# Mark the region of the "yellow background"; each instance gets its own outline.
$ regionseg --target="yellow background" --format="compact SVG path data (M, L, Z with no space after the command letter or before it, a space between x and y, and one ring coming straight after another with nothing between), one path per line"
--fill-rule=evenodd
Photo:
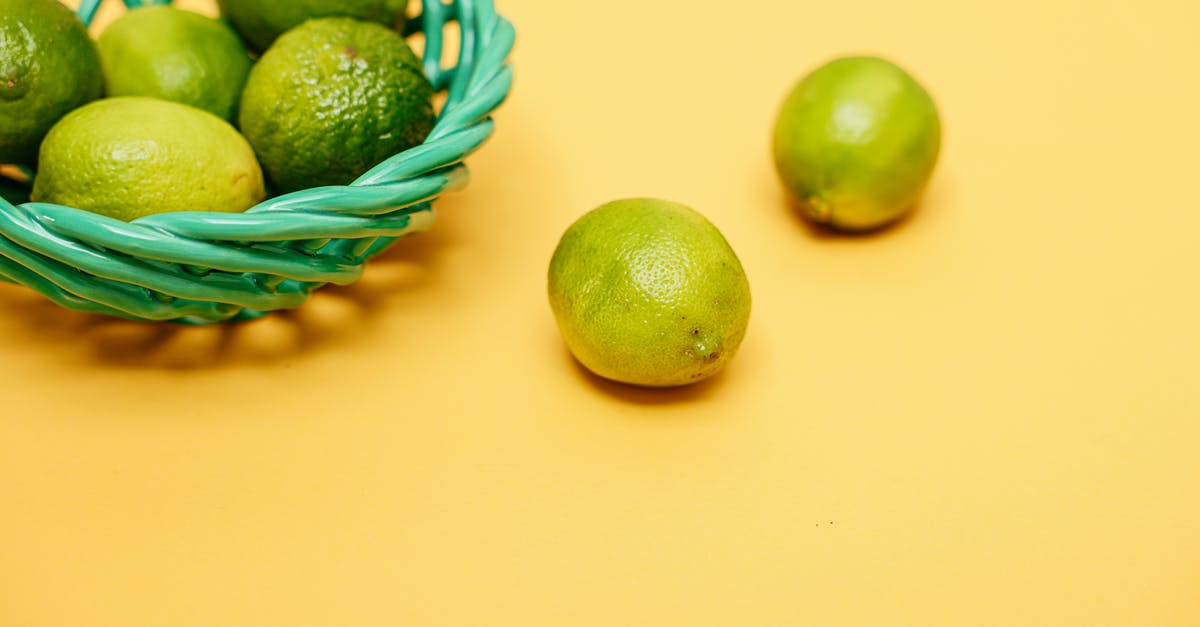
M1200 280L1200 69L1200 13L1195 2L1161 0L744 2L501 0L519 30L516 90L497 117L498 133L470 162L475 177L467 191L443 198L435 230L402 242L351 288L326 290L302 310L244 325L198 329L122 322L59 310L23 288L0 285L0 626L381 626L1200 625ZM544 295L545 267L559 235L581 213L610 198L656 195L693 205L720 226L745 263L756 301L743 349L722 377L693 389L651 392L617 386L586 376L562 347ZM827 238L793 218L775 181L767 147L775 111L796 77L834 54L860 51L884 53L917 74L940 103L945 129L943 158L921 211L899 227L866 239Z

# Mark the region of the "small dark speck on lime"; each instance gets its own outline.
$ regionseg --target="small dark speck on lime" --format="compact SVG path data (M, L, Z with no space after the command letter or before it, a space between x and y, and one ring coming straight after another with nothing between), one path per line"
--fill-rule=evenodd
M357 53L355 49L349 46L347 46L344 51L347 57L352 58L357 58Z

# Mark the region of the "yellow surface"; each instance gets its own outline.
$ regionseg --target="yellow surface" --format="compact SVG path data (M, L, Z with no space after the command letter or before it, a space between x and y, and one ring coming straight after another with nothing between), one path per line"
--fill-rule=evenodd
M1199 282L1200 9L1185 0L972 3L955 1L742 2L502 0L519 31L516 92L497 117L499 133L471 162L475 177L468 191L444 198L435 231L407 240L349 289L329 289L298 313L226 328L194 329L118 322L59 310L22 288L0 286L0 624L5 627L380 626L1200 625L1200 309ZM739 252L753 285L754 311L742 353L712 385L672 392L633 391L587 377L564 352L544 295L544 272L558 236L575 217L607 199L657 195L690 204L712 218ZM944 113L945 149L926 204L912 220L879 236L851 240L818 236L790 215L772 173L768 147L774 112L795 77L831 55L849 51L883 52L927 83Z

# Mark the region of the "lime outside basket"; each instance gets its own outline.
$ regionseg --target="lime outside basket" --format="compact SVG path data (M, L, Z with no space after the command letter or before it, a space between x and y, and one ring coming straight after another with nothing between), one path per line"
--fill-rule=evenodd
M0 280L26 285L66 308L142 320L168 320L196 324L249 319L302 305L313 290L327 284L344 285L359 279L366 261L406 234L428 230L434 221L432 203L441 193L464 188L469 176L463 161L493 133L492 112L507 98L513 76L507 59L516 38L512 25L495 11L492 0L422 0L421 14L408 22L405 34L424 33L423 71L446 98L435 126L423 144L389 158L348 185L313 188L271 198L242 213L182 212L159 214L125 222L66 206L32 202L14 205L0 196ZM457 22L461 48L454 67L442 67L447 25ZM101 0L83 0L78 13L84 24L90 23ZM128 8L165 2L124 0Z

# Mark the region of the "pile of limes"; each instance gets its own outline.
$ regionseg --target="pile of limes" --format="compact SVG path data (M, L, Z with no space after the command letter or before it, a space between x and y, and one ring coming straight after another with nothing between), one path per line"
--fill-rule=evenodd
M220 3L224 21L165 5L134 8L109 25L94 42L76 16L57 0L0 0L0 162L36 168L31 199L71 206L124 220L171 211L244 211L274 192L282 193L315 186L348 184L378 163L423 141L434 125L433 89L421 70L419 60L401 34L406 3L398 0L240 0Z

